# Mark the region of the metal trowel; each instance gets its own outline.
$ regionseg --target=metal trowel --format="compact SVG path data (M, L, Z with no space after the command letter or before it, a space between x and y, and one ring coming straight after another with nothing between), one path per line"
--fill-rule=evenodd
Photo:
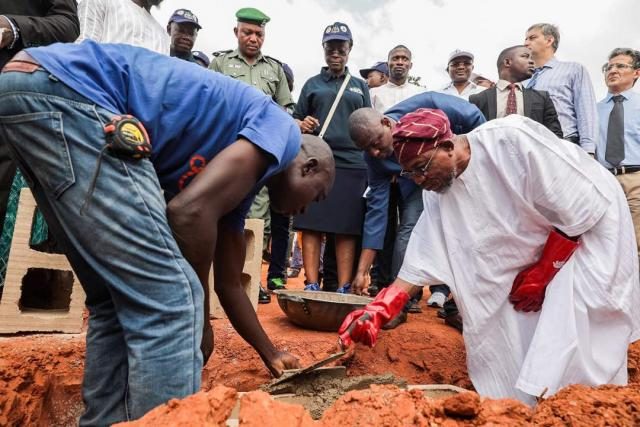
M284 383L309 373L327 364L339 359L345 355L346 351L340 351L325 358L313 363L305 368L293 370L286 370L282 377L269 384L270 387L283 383ZM342 366L337 369L344 369Z

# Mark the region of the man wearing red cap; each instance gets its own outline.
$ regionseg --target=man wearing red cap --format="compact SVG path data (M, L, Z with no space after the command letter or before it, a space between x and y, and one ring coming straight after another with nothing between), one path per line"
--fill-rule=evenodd
M405 174L424 189L424 212L413 231L398 279L365 308L349 314L340 330L343 346L355 341L372 346L382 325L395 316L418 287L436 283L449 283L464 322L464 334L470 378L479 394L495 398L516 398L528 403L544 393L552 394L567 384L627 384L627 351L629 343L640 337L640 313L634 309L640 302L637 252L630 214L622 192L614 177L577 146L561 140L540 124L518 114L494 120L465 135L452 134L447 116L440 110L420 109L401 118L393 131L394 149Z

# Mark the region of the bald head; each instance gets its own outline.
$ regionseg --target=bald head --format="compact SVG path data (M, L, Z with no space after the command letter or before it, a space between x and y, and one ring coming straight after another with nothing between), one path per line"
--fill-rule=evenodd
M335 165L332 151L328 144L324 140L317 136L309 134L303 134L302 137L301 149L298 156L302 157L306 162L310 159L316 159L324 167L333 171L335 169Z
M385 158L393 154L391 131L393 124L392 120L372 108L360 108L351 114L349 120L349 128L350 136L358 148L363 150L373 157L378 158Z
M379 124L384 115L372 108L360 108L352 113L349 118L349 129L350 137L359 148L363 149L364 145L366 145L366 141L370 139L371 128Z
M283 171L272 178L268 184L271 203L275 210L282 213L291 215L302 213L309 203L325 199L332 188L335 177L335 163L331 149L322 139L313 135L303 134L300 151L292 163Z

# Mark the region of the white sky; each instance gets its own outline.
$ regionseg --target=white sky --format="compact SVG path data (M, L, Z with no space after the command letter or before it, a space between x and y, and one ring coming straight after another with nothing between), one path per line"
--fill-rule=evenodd
M379 60L385 60L389 49L398 44L406 44L413 51L413 75L422 77L422 82L431 90L439 89L450 80L444 70L449 53L458 48L475 54L475 71L493 79L497 78L496 61L499 52L506 47L523 43L525 31L532 23L549 22L559 26L561 38L557 56L560 60L574 61L584 64L590 73L598 100L607 92L600 69L613 47L630 47L640 50L639 0L547 0L525 1L486 0L482 2L469 0L258 0L252 2L188 0L164 0L160 7L152 9L153 14L164 26L175 9L188 8L197 15L202 27L194 49L210 53L219 50L233 49L238 45L233 33L236 10L242 7L257 7L272 18L266 27L266 36L262 52L290 64L295 76L295 98L306 80L319 72L324 63L321 40L324 27L336 21L347 23L353 32L354 44L348 65L353 74Z

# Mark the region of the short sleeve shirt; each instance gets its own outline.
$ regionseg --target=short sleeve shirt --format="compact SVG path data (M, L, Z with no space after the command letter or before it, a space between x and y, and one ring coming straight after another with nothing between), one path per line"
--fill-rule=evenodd
M151 160L156 170L161 187L169 197L181 191L206 164L220 152L241 137L250 141L269 155L271 161L265 174L255 188L260 188L269 177L284 169L297 155L302 140L299 128L288 114L268 97L254 88L218 73L213 73L198 65L179 59L157 54L148 50L127 45L101 44L88 40L80 44L56 44L42 48L27 49L29 53L47 70L65 84L99 106L115 114L131 114L143 123L150 137L153 151ZM234 225L243 226L244 213L234 211ZM242 203L242 210L248 209L247 203Z
M250 66L241 54L237 49L231 52L224 53L215 57L210 66L211 69L253 86L270 96L280 105L286 108L294 104L282 65L277 61L267 56L259 55L255 63Z

